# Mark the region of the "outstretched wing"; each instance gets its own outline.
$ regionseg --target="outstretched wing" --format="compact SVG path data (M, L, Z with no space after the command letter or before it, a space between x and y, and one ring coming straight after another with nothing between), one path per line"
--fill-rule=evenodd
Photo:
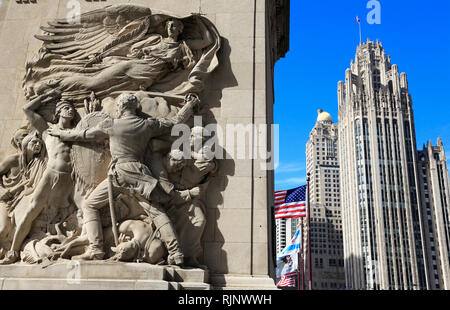
M141 6L124 4L126 5L115 5L96 10L68 19L61 19L48 23L48 26L40 28L47 34L41 35L35 35L36 38L44 42L44 46L49 53L59 55L65 60L85 60L99 54L113 54L119 50L125 45L130 45L137 41L148 31L150 24L148 17L151 15L151 9Z

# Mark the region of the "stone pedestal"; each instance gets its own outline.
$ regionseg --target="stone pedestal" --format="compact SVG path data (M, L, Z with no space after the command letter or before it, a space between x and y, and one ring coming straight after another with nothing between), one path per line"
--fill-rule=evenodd
M67 260L48 265L44 263L40 265L17 264L9 266L0 266L0 290L15 290L19 289L34 290L134 290L208 290L212 287L208 283L208 272L201 269L184 269L173 267L152 265L144 263L80 262Z
M216 290L277 290L277 288L274 284L274 280L268 276L257 276L235 275L213 275L210 277L211 285L211 289Z

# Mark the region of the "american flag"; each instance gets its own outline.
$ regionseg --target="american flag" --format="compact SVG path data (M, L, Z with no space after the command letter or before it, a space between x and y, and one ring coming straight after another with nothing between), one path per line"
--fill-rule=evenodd
M281 191L275 191L275 207L274 211L275 219L286 218L291 218L306 217L306 190L307 186L304 185L293 189Z
M356 21L357 19L358 24L360 24L360 20L358 16L356 16Z
M294 272L288 273L282 276L280 280L277 284L277 287L295 287L296 285L296 280L298 276L296 271Z

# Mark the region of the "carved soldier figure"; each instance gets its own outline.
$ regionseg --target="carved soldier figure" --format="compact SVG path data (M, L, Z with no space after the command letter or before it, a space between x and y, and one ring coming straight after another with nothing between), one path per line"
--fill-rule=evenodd
M162 189L165 194L167 194L165 201L168 205L185 203L200 195L200 188L193 184L190 188L186 187L181 190L178 190L179 188L173 179L173 176L181 173L187 162L182 158L183 152L175 149L170 152L164 157L159 153L154 153L151 160L151 170L155 177L158 178L159 184L158 190Z
M110 260L127 261L136 259L153 264L157 264L163 260L165 249L160 247L162 245L157 229L156 231L146 222L138 220L127 220L120 224L119 228L120 234L130 237L130 240L121 242L117 247L111 249L116 253ZM158 178L160 188L167 194L167 200L166 205L170 206L174 205L187 203L200 194L200 188L196 187L179 191L175 187L169 180L170 176L174 174L179 174L187 162L182 158L183 154L180 150L173 150L163 157L160 153L153 153L151 164L151 170L154 176ZM190 265L185 257L185 264ZM184 237L179 235L181 241Z
M46 207L57 208L67 207L71 204L69 199L73 191L73 181L71 177L72 168L70 154L71 149L69 145L58 138L48 134L49 128L56 128L61 132L73 127L73 121L76 113L75 109L71 103L67 101L59 100L56 105L55 116L58 122L50 127L47 122L37 111L44 103L44 99L50 98L57 99L60 95L58 91L53 90L45 94L40 95L24 106L23 110L32 126L41 134L47 148L48 156L47 166L42 177L34 190L29 207L27 208L26 213L16 224L16 229L10 250L0 264L10 264L16 262L19 258L19 252L22 243L29 233L32 226L33 222Z
M215 172L217 168L217 164L213 158L209 159L206 153L204 146L207 137L212 136L205 128L196 126L191 129L191 135L190 139L192 159L187 160L183 160L184 163L181 169L171 171L169 178L174 185L176 190L180 191L195 186L200 189L198 194L192 201L181 204L173 204L168 211L169 215L173 218L175 228L180 236L180 242L182 246L185 257L185 264L191 266L203 268L198 261L198 257L202 254L201 238L206 224L206 207L203 201L209 182L208 177Z
M172 219L176 230L180 237L179 239L185 258L185 265L195 267L200 267L197 258L201 251L200 241L206 222L203 203L199 199L204 193L207 187L203 184L200 184L203 179L192 173L186 174L186 171L191 171L191 160L183 159L183 153L179 150L173 150L160 160L157 156L153 156L152 165L152 170L158 178L161 188L169 195L170 199L167 204L169 206L168 213ZM188 195L190 198L180 199L182 195ZM203 176L209 172L207 171Z
M128 192L144 203L149 202L148 212L160 234L169 254L168 264L183 265L183 256L178 243L175 232L164 207L160 203L158 191L154 191L158 181L152 175L149 168L144 164L144 155L151 138L169 131L173 125L186 122L191 115L193 108L199 101L196 96L190 95L186 97L187 102L173 119L143 119L137 115L138 107L138 98L132 94L121 94L117 100L117 111L120 117L116 119L107 119L95 127L80 132L74 131L69 132L55 129L50 133L65 141L89 141L100 140L109 138L112 161L109 173L113 175L113 193L115 197L121 192ZM108 204L108 179L101 182L85 201L83 205L83 215L85 228L89 239L89 246L85 253L77 258L87 260L95 260L102 259L104 255L102 230L99 210Z

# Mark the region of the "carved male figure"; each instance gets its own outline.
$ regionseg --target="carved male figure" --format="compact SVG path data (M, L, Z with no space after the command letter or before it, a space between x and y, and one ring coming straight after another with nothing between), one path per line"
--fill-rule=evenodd
M183 264L183 256L178 243L175 232L163 206L159 203L158 196L153 193L158 182L152 175L149 168L144 164L144 155L151 138L169 131L173 125L187 121L191 115L193 107L198 104L199 100L196 96L191 95L186 98L187 102L173 119L144 119L138 116L138 100L134 94L121 94L117 100L117 110L119 118L105 120L95 127L79 132L75 131L67 132L55 129L50 133L65 141L89 141L105 139L109 138L112 161L109 173L113 175L114 184L113 191L115 196L124 191L134 196L143 202L150 202L148 212L160 233L169 254L168 263L179 265ZM89 239L89 246L86 252L77 258L88 260L95 260L102 259L104 255L102 230L99 210L108 204L108 180L104 180L90 195L83 204L83 215L85 228Z
M204 193L207 187L203 184L199 185L203 179L191 173L187 175L185 172L190 171L190 160L183 159L183 152L176 150L171 150L161 161L154 157L152 164L152 169L158 177L161 186L164 190L171 198L168 202L169 208L168 212L174 222L174 225L181 239L179 239L185 258L185 265L196 267L201 266L196 259L201 252L200 240L206 223L203 204L199 199ZM181 199L179 193L188 193L189 199ZM161 169L158 169L158 162L162 162Z
M204 145L206 138L212 135L204 128L196 126L191 129L191 133L190 142L192 159L184 160L184 164L181 170L171 172L169 176L170 181L175 185L175 189L180 191L195 186L200 189L199 194L190 202L177 205L177 204L172 205L168 212L173 219L175 227L180 236L180 242L184 252L186 265L198 267L203 267L198 263L198 258L202 252L201 239L206 223L206 207L203 201L209 182L208 181L209 175L215 172L217 168L217 164L214 159L208 157Z
M128 220L121 223L119 227L119 231L121 235L122 242L116 247L111 248L116 253L110 260L117 261L132 261L136 259L151 264L157 264L164 261L164 257L167 255L167 251L159 238L156 238L156 234L152 226L144 221L138 220ZM126 238L131 240L122 240Z
M185 203L191 201L192 198L199 196L201 189L194 184L188 188L186 187L180 190L172 176L175 175L179 175L186 165L186 161L182 158L183 152L175 149L170 152L164 157L159 153L154 153L151 159L151 170L155 177L158 178L159 186L158 190L162 189L165 194L167 194L165 201L168 205Z
M43 95L40 95L24 106L23 110L32 126L41 134L47 148L48 156L47 166L40 180L35 189L25 215L16 223L16 229L10 250L0 264L10 264L16 262L19 258L19 252L22 243L30 231L33 222L45 208L62 208L70 205L70 199L73 189L73 181L71 177L72 169L70 155L71 150L69 145L58 138L48 134L50 128L56 128L61 132L73 127L73 120L75 116L75 110L72 104L66 101L57 101L55 115L57 120L57 124L50 126L42 116L36 112L44 103L44 99L52 98L56 99L60 96L59 92L53 90Z

